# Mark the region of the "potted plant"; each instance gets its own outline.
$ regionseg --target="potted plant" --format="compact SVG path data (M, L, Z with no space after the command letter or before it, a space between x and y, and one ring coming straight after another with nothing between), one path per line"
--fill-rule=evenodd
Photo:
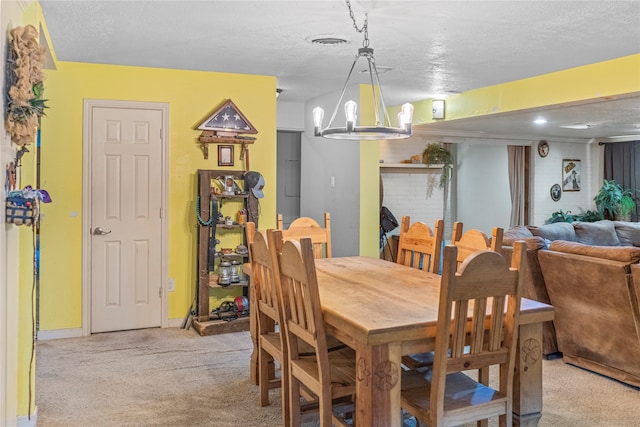
M450 179L451 177L451 172L453 165L453 156L451 152L442 145L438 143L430 143L425 148L422 155L423 163L427 165L442 165L442 171L440 176L439 185L440 188L444 188Z
M613 180L609 181L605 179L601 188L594 198L598 212L604 219L615 220L620 213L621 206L620 206L623 201L623 197L627 196L629 198L625 200L625 209L631 212L635 207L635 203L631 197L632 194L630 190L624 190L621 185L617 183Z
M631 221L631 217L636 208L636 203L630 194L624 194L622 197L618 207L618 214L616 219L622 221Z

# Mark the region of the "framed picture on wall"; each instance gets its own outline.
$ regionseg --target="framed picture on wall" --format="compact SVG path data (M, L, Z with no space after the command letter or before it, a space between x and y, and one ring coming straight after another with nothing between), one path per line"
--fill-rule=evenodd
M218 166L234 166L234 145L218 145Z
M562 191L566 192L575 191L580 191L581 187L581 169L580 165L581 161L574 159L562 159Z

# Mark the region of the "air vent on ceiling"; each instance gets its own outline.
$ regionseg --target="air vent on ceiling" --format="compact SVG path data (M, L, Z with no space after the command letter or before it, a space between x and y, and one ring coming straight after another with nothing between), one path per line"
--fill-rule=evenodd
M317 36L311 36L304 39L314 45L331 46L335 46L349 43L347 39L338 36L332 35L319 35Z

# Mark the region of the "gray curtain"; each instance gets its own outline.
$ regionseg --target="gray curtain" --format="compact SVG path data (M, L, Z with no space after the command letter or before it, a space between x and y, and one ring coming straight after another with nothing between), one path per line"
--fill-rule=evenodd
M619 184L625 189L630 189L633 193L633 197L636 202L636 205L640 204L640 140L626 142L606 143L604 153L604 179L609 180L613 180ZM638 207L632 214L632 221L638 221Z
M517 225L525 225L525 150L525 146L507 146L508 152L508 163L509 181L512 206L510 220L510 227Z

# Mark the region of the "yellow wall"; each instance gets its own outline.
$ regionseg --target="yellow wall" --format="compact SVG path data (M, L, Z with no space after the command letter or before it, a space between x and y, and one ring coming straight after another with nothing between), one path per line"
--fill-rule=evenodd
M168 229L168 277L175 279L175 292L169 294L169 319L184 318L195 294L196 270L196 219L195 215L196 173L198 169L218 169L215 144L211 146L209 159L205 161L197 139L201 132L193 129L227 99L231 99L258 131L256 143L250 147L250 168L261 172L266 179L265 198L260 201L261 212L260 227L275 226L276 105L274 77L59 62L56 70L47 74L45 94L50 108L43 122L42 153L42 182L54 200L43 208L41 272L41 330L50 330L82 327L82 232L82 223L83 99L98 99L164 102L169 104ZM242 169L239 159L240 149L235 149L235 170ZM218 292L215 296L236 295L238 289Z
M460 94L448 95L445 104L445 120L450 120L523 110L546 106L587 101L640 93L640 53L624 57L520 80L472 90ZM433 122L432 115L431 99L414 103L414 125L418 125ZM390 116L394 118L401 106L395 106L390 109Z

